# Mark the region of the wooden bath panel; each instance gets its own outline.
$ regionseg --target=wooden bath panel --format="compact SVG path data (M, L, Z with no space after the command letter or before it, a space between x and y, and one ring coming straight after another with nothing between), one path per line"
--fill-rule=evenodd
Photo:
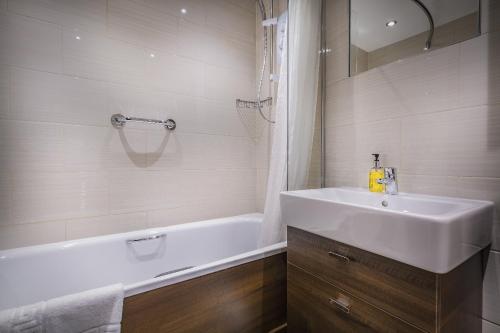
M268 332L286 323L286 253L280 253L269 257L154 290L125 298L124 303L122 329L124 333L134 332L149 333L175 332L190 333L219 333Z

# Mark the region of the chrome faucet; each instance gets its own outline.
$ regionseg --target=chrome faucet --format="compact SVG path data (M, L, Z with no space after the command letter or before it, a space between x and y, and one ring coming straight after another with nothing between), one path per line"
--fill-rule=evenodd
M398 188L396 172L396 168L390 167L385 167L384 170L384 178L379 179L376 181L380 184L384 184L385 186L385 193L388 194L393 195L398 194Z

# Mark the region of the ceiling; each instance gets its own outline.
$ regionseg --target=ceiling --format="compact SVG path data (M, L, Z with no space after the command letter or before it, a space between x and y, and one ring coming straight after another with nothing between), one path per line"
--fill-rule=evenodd
M364 50L369 52L405 39L425 31L429 30L429 24L426 16L422 10L411 0L351 0L351 43ZM431 13L433 17L436 27L472 13L478 10L479 4L479 0L421 0ZM386 27L386 23L391 20L396 20L397 24L391 28Z

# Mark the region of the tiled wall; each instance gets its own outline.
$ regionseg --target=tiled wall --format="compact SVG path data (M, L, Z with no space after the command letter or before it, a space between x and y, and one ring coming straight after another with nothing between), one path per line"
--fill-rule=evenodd
M0 0L0 245L1 249L145 228L252 212L256 211L256 143L248 134L234 106L235 98L254 98L256 61L255 0L171 0L98 0L80 1ZM123 132L112 128L108 119L114 113L163 119L170 117L177 121L177 131L170 133L159 127L128 123Z
M346 54L329 57L326 124L326 186L356 186L367 187L367 175L371 165L371 153L378 152L382 154L383 165L398 167L401 191L491 200L495 202L500 214L500 19L499 1L483 2L483 34L479 37L457 44L370 70L352 78L347 78L348 58ZM484 284L483 317L487 320L484 324L486 332L500 332L500 292L500 223L496 220L492 246ZM346 45L346 23L340 19L329 29L331 48L343 52L343 47L337 48L336 44ZM341 7L343 1L329 1Z

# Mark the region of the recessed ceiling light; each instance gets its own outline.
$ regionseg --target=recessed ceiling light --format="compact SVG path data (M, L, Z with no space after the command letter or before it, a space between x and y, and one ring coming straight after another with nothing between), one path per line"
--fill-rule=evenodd
M181 11L182 14L186 14L187 12L188 11L184 8L182 8Z
M392 21L388 21L386 24L387 27L394 27L397 23L397 21L395 20L390 20Z
M155 54L154 53L150 53L150 58L155 58Z
M81 40L81 37L79 36L75 36L76 41L77 40Z

